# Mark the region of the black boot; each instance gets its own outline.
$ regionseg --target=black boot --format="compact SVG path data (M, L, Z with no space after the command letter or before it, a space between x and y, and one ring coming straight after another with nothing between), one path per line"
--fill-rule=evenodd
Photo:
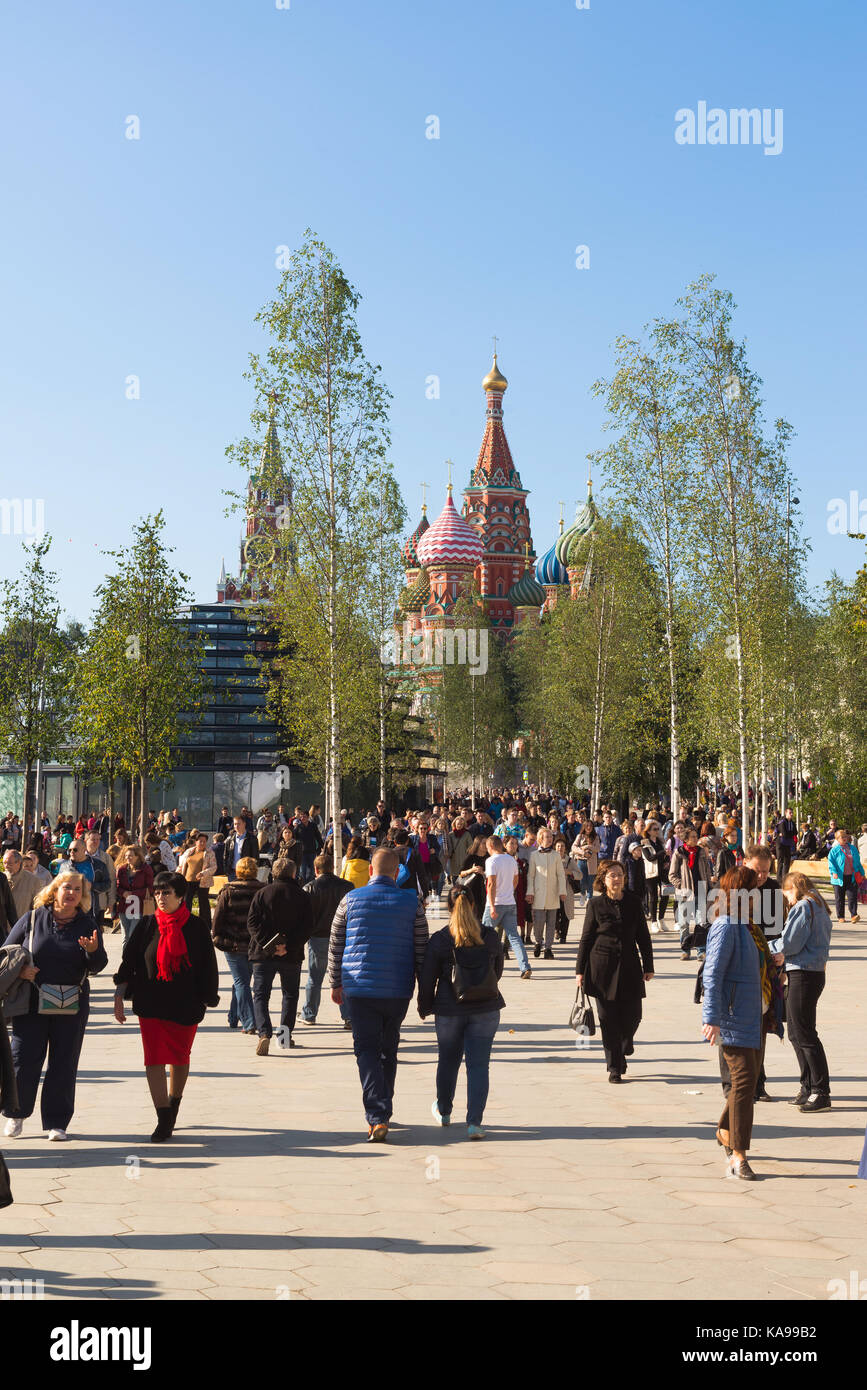
M170 1138L172 1133L174 1118L172 1107L168 1105L164 1107L156 1107L158 1119L157 1125L151 1136L151 1142L162 1142Z
M171 1112L171 1128L173 1132L177 1119L178 1111L181 1103L182 1097L175 1097L169 1096L169 1105Z

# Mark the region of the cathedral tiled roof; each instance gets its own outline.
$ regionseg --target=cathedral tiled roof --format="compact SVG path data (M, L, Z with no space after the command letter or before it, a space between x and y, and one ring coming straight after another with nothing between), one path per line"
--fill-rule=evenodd
M416 550L419 563L427 568L443 567L451 564L461 567L475 567L483 557L483 545L477 531L459 515L454 505L450 486L447 500L442 512L417 543Z

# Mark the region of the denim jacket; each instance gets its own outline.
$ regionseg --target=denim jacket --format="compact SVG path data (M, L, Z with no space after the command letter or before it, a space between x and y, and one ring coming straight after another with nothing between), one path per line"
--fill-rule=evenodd
M830 916L826 909L817 907L808 897L797 901L788 914L782 935L772 946L773 951L784 953L786 970L824 971L829 954L832 925Z
M721 1044L734 1047L760 1048L762 1032L762 999L759 954L748 925L721 915L711 926L707 943L703 975L704 993L702 1023L719 1027Z

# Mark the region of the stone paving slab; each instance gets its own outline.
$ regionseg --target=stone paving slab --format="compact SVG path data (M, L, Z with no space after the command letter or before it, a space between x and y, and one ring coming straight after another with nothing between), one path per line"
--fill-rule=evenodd
M221 972L223 1007L210 1013L196 1039L191 1077L175 1139L158 1148L147 1141L155 1120L144 1081L138 1028L112 1020L110 974L120 954L119 936L108 936L111 969L96 979L69 1146L50 1145L31 1117L20 1140L3 1142L17 1202L0 1214L0 1277L42 1277L47 1297L111 1300L322 1300L553 1299L557 1301L711 1299L807 1302L827 1298L829 1279L867 1276L867 1184L855 1178L867 1113L861 1021L867 989L867 930L835 927L827 987L819 1006L819 1025L833 1071L833 1110L812 1117L782 1103L798 1086L790 1044L768 1043L768 1086L777 1103L757 1107L751 1160L762 1181L749 1185L728 1181L713 1132L722 1105L715 1052L700 1040L699 1011L692 1001L696 965L682 962L673 933L653 938L659 974L651 984L625 1086L609 1087L598 1036L582 1047L564 1025L573 998L575 942L557 948L554 962L534 961L534 979L521 982L511 961L502 983L507 1005L496 1041L484 1143L467 1144L460 1081L452 1126L441 1130L430 1121L436 1061L434 1028L410 1009L404 1028L394 1124L387 1146L368 1147L351 1041L327 997L316 1028L297 1028L298 1050L256 1058L255 1041L225 1027L229 974Z

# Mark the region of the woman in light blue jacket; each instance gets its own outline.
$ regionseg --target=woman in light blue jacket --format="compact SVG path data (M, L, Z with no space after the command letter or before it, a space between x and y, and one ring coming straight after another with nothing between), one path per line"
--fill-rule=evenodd
M747 1162L746 1152L750 1147L756 1086L761 1060L763 993L760 958L750 925L750 894L758 885L755 871L743 867L726 872L721 882L716 919L709 930L703 974L703 1035L709 1043L721 1045L731 1078L731 1087L715 1136L729 1156L728 1176L752 1181L756 1176Z
M829 1109L831 1105L829 1072L827 1059L816 1029L817 1002L825 987L825 969L829 954L832 925L827 907L808 877L799 871L786 875L782 892L789 907L782 936L773 944L775 964L784 965L789 979L786 1009L789 1039L795 1051L800 1071L800 1090L790 1103L795 1104L804 1112Z
M836 830L835 843L829 852L829 866L830 880L834 890L837 919L840 923L845 922L845 908L847 899L853 924L859 922L856 879L857 875L863 874L862 864L857 846L851 842L848 832L843 828Z

